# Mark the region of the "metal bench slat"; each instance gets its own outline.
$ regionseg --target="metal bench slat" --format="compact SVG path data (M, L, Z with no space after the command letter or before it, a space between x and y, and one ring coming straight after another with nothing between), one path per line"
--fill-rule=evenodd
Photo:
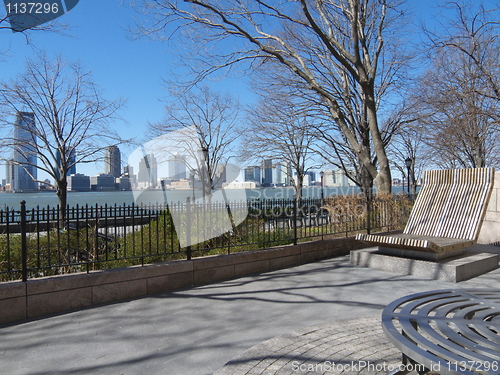
M500 371L500 318L493 323L493 319L500 316L500 290L476 290L472 289L456 290L451 289L419 293L401 298L388 304L382 313L382 323L385 334L394 345L399 348L401 352L413 360L429 368L438 365L440 370L438 372L442 375L458 374L463 375L498 375ZM468 368L464 368L464 363Z
M448 341L440 341L438 346L443 347L456 354L459 355L468 361L477 361L488 362L499 361L500 359L499 353L489 348L483 347L470 339L467 331L462 331L468 335L464 336L460 335L448 326L448 323L441 320L433 322L439 328L443 335L447 337ZM441 335L429 325L429 321L425 325L421 320L419 323L419 328L424 332L435 339L439 339Z

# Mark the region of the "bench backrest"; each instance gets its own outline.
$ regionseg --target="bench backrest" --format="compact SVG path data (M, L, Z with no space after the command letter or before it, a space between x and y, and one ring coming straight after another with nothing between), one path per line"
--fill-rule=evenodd
M477 240L493 186L494 178L494 168L478 168L475 169L437 170L424 172L423 183L414 205L408 222L403 233L426 236Z

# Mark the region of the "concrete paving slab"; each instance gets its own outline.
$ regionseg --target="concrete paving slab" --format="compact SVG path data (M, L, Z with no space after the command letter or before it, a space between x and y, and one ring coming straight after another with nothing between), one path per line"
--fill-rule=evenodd
M148 375L153 374L179 375L211 375L233 358L261 342L310 326L379 315L387 303L405 295L427 290L462 287L494 287L500 280L500 269L470 280L456 284L442 281L424 280L411 276L402 276L382 271L352 266L348 257L342 257L180 291L158 294L123 302L101 306L13 325L0 327L0 373L12 375L76 374Z

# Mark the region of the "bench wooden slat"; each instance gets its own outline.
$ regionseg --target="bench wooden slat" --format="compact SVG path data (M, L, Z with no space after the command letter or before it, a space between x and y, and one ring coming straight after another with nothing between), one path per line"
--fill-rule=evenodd
M424 182L418 195L402 236L382 236L358 234L356 239L373 244L403 249L441 253L460 250L475 245L479 233L493 187L494 173L494 168L478 168L474 169L440 170L426 171L423 178ZM440 238L450 239L450 242L439 242Z
M486 209L487 202L493 186L494 168L479 168L477 169L465 169L437 171L428 171L424 173L424 182L408 221L404 233L418 234L427 236L472 239L476 239L479 233L481 221Z

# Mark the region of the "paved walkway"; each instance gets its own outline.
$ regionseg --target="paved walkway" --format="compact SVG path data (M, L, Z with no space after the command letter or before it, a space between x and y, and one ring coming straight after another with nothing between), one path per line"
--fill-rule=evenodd
M326 358L360 361L366 358L392 358L377 326L381 311L388 303L401 296L422 291L458 287L491 287L500 281L500 270L457 284L419 279L350 265L347 256L204 286L155 295L36 320L20 324L0 327L0 373L12 375L71 374L156 375L211 375L231 360L249 354L248 350L262 343L272 353L283 362L253 362L253 367L262 369L261 373L274 374L289 373L290 359L300 357L304 365L317 364L314 350L325 351ZM376 327L369 341L362 340L351 332ZM344 352L335 357L335 342L350 345L351 353ZM273 338L286 338L291 345L273 345ZM324 327L318 330L307 327Z
M372 317L324 324L306 328L281 336L269 340L255 346L231 361L213 375L284 375L301 374L314 375L333 374L356 375L385 375L401 366L401 353L392 345L387 340L381 328L379 315Z

